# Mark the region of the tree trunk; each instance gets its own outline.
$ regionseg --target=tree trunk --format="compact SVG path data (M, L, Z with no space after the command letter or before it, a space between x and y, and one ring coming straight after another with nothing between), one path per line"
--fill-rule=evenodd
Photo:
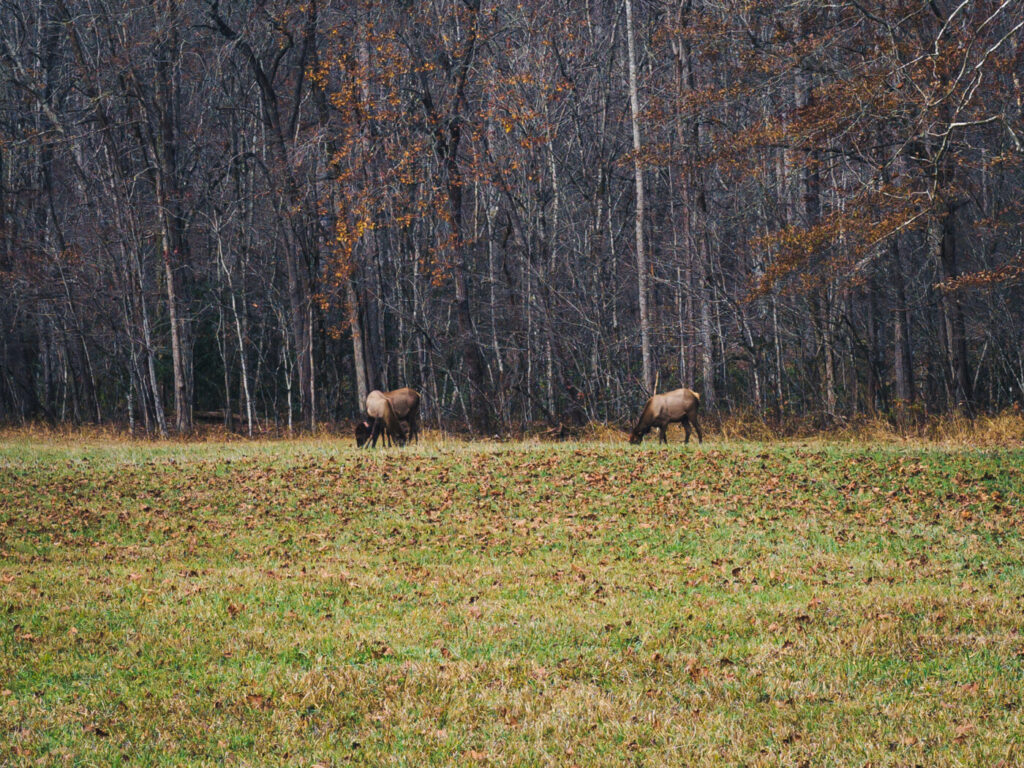
M688 349L689 369L695 375L699 358L701 378L701 407L710 410L717 407L716 382L715 378L712 306L712 282L710 278L711 248L708 229L709 213L703 178L699 168L693 167L683 174L681 189L684 246L687 250L686 267L686 314L690 331L696 328L698 349ZM678 90L693 92L697 90L697 78L689 42L684 38L672 43L676 59L676 77ZM690 139L691 155L698 154L707 141L706 128L699 118L694 118ZM687 142L683 121L676 121L678 138L681 149ZM675 23L679 29L683 28L682 17L678 16ZM686 387L695 385L695 380L683 383ZM698 306L694 308L694 295Z
M940 289L943 316L947 372L954 408L970 411L973 403L973 390L966 344L965 319L958 295L955 291ZM956 278L959 274L957 263L955 222L955 212L947 206L939 215L930 219L928 233L929 247L936 262L940 278L943 282Z
M244 398L246 413L247 433L250 438L253 434L254 410L249 385L249 377L247 352L240 314L238 309L232 274L227 265L223 249L223 244L219 224L215 221L214 226L218 259L222 271L226 279L240 361L241 373L241 387Z
M163 198L161 183L158 179L157 204L160 210L161 232L161 251L166 287L171 338L173 383L175 410L175 430L180 434L189 433L191 425L191 413L186 392L185 373L177 284L177 272L172 261L170 241L170 229L167 224L166 202Z
M905 292L903 268L901 263L898 239L894 237L891 245L893 286L895 294L895 305L893 311L894 333L894 372L896 397L899 402L905 404L913 402L915 398L915 391L910 336L909 313Z
M345 280L346 306L348 320L352 341L354 364L358 402L357 408L361 414L365 406L367 396L369 392L364 351L363 333L358 300L354 285L355 275L349 275Z
M174 77L171 60L177 48L177 37L170 9L164 7L161 20L168 26L161 32L167 36L159 48L155 84L155 105L154 170L156 199L161 233L161 254L164 267L171 337L173 382L175 410L175 428L178 434L187 434L191 428L190 382L188 381L185 342L187 321L182 300L179 266L184 247L178 186L177 137L175 114Z
M877 349L878 344L876 320L877 314L877 295L878 291L873 274L868 283L866 322L866 360L867 364L865 405L867 413L871 415L875 414L880 392L877 362L878 358Z
M635 238L638 281L638 299L641 336L643 385L648 394L653 394L654 382L650 337L650 324L648 302L648 267L644 243L644 190L639 117L639 103L637 85L636 58L632 0L625 0L628 68L628 82L634 158L634 175L636 200L635 211Z

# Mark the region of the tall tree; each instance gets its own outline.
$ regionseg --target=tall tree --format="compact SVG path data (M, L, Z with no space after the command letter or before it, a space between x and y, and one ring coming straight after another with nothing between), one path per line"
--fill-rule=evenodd
M644 245L644 193L642 147L640 133L640 112L637 82L636 51L632 0L625 0L629 97L632 133L635 192L635 241L638 283L638 298L642 355L642 372L644 386L649 393L654 394L654 380L650 338L650 321L648 303L648 270L646 253Z

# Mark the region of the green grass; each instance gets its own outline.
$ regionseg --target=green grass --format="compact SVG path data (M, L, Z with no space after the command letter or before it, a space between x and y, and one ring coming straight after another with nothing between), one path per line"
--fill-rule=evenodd
M804 765L810 766L1017 765L1024 763L1024 450L853 445L707 443L702 447L581 443L558 445L441 445L359 453L346 442L321 440L257 443L66 443L20 439L0 444L0 766L64 765L393 766Z

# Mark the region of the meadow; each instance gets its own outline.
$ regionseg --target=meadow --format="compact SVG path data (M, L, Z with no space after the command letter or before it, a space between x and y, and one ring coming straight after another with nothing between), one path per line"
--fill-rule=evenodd
M669 446L601 442L474 444L440 440L405 449L357 451L349 438L179 443L0 436L0 766L449 766L907 766L1024 765L1024 447L926 443L709 440L683 447L673 427Z

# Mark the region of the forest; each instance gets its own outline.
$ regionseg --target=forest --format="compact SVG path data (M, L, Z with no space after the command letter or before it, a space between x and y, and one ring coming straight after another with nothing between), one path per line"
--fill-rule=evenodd
M1019 0L550 0L151 0L0 0L0 423L116 423L151 435L188 434L201 419L224 418L241 431L304 430L357 416L369 390L411 386L423 393L423 421L487 432L632 418L648 394L685 385L699 391L704 412L836 422L862 415L986 413L1024 405L1024 108L1024 4Z

